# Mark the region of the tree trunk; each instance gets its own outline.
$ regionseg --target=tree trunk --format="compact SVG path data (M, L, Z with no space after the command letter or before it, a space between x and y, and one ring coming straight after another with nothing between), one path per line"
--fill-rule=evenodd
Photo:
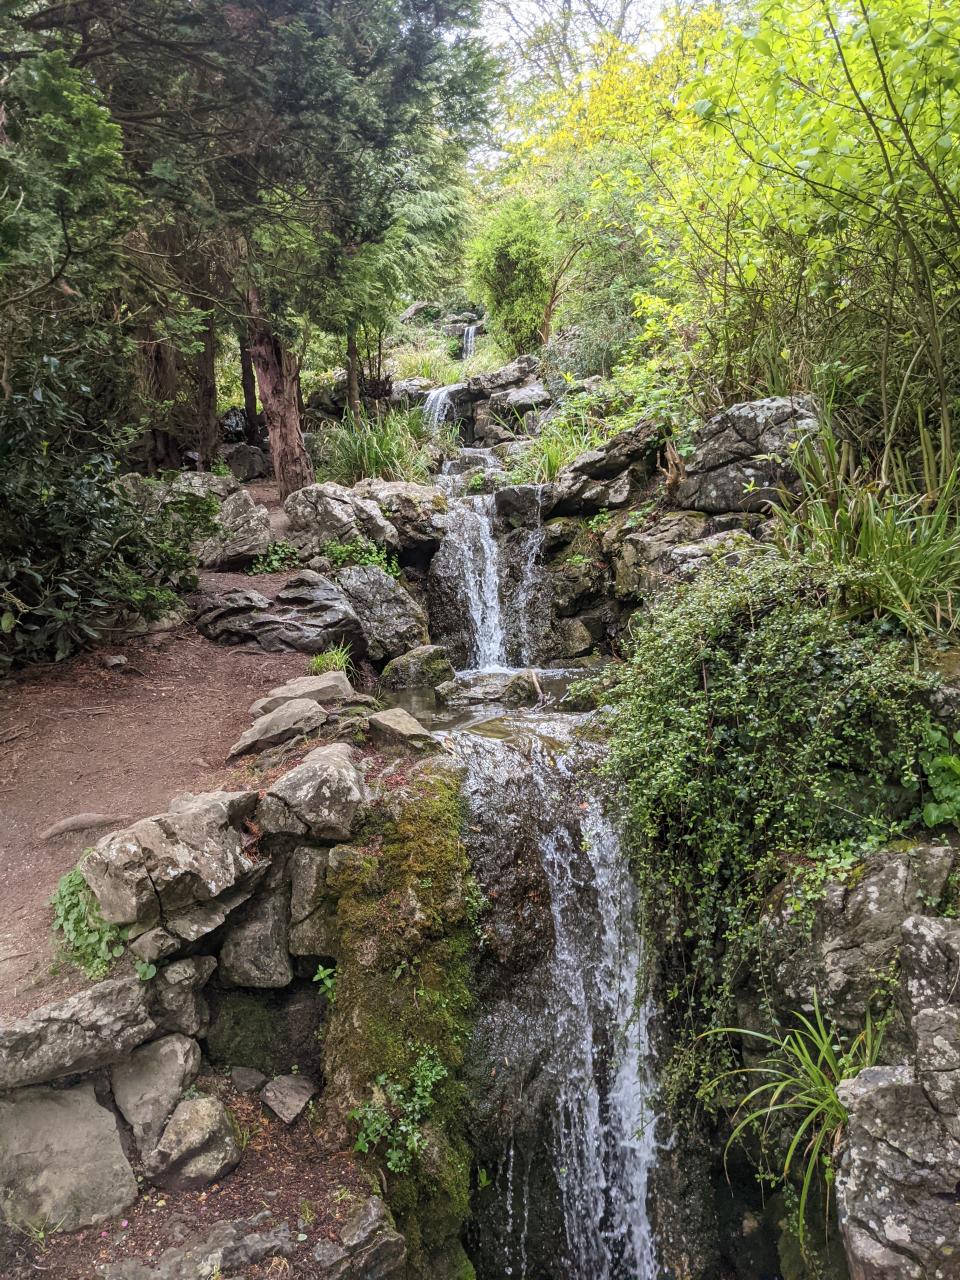
M217 399L215 362L216 346L216 334L213 312L207 314L203 336L203 347L196 360L196 372L197 448L201 470L209 470L212 466L219 448L219 426L217 416Z
M244 401L245 425L244 433L246 442L251 445L258 446L260 442L260 435L258 421L258 406L255 375L246 337L241 336L239 343L241 374L241 379Z
M252 319L249 346L250 357L255 371L269 437L273 466L282 500L292 493L314 482L313 468L303 440L298 403L297 384L298 371L296 357L286 349L259 311L259 299L255 290L251 290L247 298Z
M359 387L359 359L355 326L351 325L348 330L347 337L347 406L356 424L359 424L361 417L361 409Z

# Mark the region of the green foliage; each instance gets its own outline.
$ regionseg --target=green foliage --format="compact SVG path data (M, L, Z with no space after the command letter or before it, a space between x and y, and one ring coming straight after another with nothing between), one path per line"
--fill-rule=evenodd
M367 1154L383 1144L388 1169L395 1174L408 1172L416 1155L421 1151L424 1141L421 1126L433 1103L433 1092L436 1084L447 1076L447 1071L432 1047L419 1051L411 1069L409 1083L404 1085L383 1075L377 1077L374 1095L351 1112L351 1119L359 1126L354 1150Z
M377 567L395 578L399 578L401 571L395 556L389 554L385 549L366 539L358 538L347 542L329 541L321 546L320 554L331 561L335 568L341 568L348 565L369 565Z
M336 989L336 966L330 967L319 964L312 980L319 985L321 990L331 1001L335 999Z
M835 1162L847 1119L847 1109L838 1096L838 1087L878 1061L883 1039L882 1029L875 1028L868 1008L864 1028L846 1046L835 1026L826 1024L815 993L812 1017L795 1013L796 1028L771 1034L740 1028L718 1028L719 1033L757 1042L768 1049L761 1065L726 1073L712 1083L716 1086L729 1079L757 1081L739 1099L734 1118L736 1122L725 1150L745 1134L759 1131L762 1150L766 1150L770 1128L774 1128L776 1148L784 1152L778 1176L785 1184L799 1165L801 1187L798 1205L797 1233L802 1248L805 1239L808 1198L818 1172L829 1190L835 1178ZM787 1122L786 1138L779 1136L783 1121Z
M345 643L339 643L322 652L311 656L308 666L310 675L321 675L331 671L341 671L349 674L353 670L352 651L349 645Z
M915 639L954 631L960 619L953 604L960 594L960 514L957 466L952 467L941 487L919 492L904 467L897 468L899 484L872 477L857 463L854 448L826 427L815 439L802 440L792 456L801 480L799 499L784 493L776 512L779 543L788 554L800 553L815 564L851 573L843 597L843 609L849 617L869 616L893 619Z
M62 934L65 951L69 959L91 979L99 980L105 976L114 962L124 954L124 936L119 928L104 921L97 901L84 878L81 869L77 867L61 877L51 900L54 913L54 931Z
M248 572L255 575L275 573L298 565L300 561L299 554L295 547L285 540L272 541L267 551L255 558Z
M389 411L380 417L364 414L358 423L348 417L343 423L326 425L321 439L319 456L315 461L318 479L327 480L350 486L365 478L380 478L388 480L423 481L429 476L433 462L433 453L438 443L429 432L418 409L405 411L397 409Z
M923 747L920 757L930 798L923 804L922 817L927 827L937 827L947 824L960 825L960 756L950 750L951 745L960 745L960 730L953 734L952 743L945 730L939 725L931 724L926 727L923 739Z
M116 458L107 445L90 448L87 423L77 408L77 390L51 359L29 395L17 393L0 402L0 674L14 664L47 659L61 659L138 617L155 618L175 604L175 592L196 584L191 544L214 527L215 502L184 492L164 495L142 480L139 496L118 479Z
M803 564L783 560L774 552L761 550L734 569L716 566L660 603L635 627L631 656L614 688L605 694L612 743L607 770L625 812L627 843L639 888L642 931L662 949L667 986L676 1016L677 1050L663 1077L668 1100L677 1104L715 1076L718 1065L701 1046L687 1052L700 1031L730 1023L737 975L758 966L757 932L768 892L785 878L799 895L819 892L818 864L845 862L849 846L865 847L904 828L915 815L930 717L922 702L933 682L913 671L908 647L873 627L840 622L835 608L846 583Z
M551 225L541 209L522 195L516 194L503 201L485 224L470 250L470 270L473 287L485 305L490 329L504 350L513 355L536 349L545 338L545 326L549 324L548 311L555 288L555 273Z

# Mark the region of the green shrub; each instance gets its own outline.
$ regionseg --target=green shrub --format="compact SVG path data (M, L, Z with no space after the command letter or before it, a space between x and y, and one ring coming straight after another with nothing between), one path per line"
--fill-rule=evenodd
M67 385L56 369L50 369L31 395L16 393L0 401L0 675L14 664L60 659L119 628L132 617L156 618L175 604L175 592L196 585L192 543L215 528L216 501L185 492L139 504L119 478L116 456L107 445L89 447L93 435L81 414L83 391Z
M124 954L124 935L118 927L104 921L98 904L79 867L62 876L50 901L54 911L54 931L63 935L64 950L68 958L90 978L98 980L104 977L115 960Z
M366 539L358 538L348 542L329 541L321 546L320 554L331 561L336 569L349 565L372 565L380 568L394 578L399 578L401 571L396 557L388 554L385 549Z
M798 501L784 493L776 511L779 543L788 554L801 553L814 563L852 572L842 594L841 607L847 616L889 617L916 639L932 634L952 633L960 621L960 513L957 466L948 473L942 486L931 475L928 487L919 491L904 466L896 468L897 484L873 477L858 464L852 444L839 441L828 427L814 438L801 441L793 456L801 484Z
M429 476L433 462L433 450L449 448L453 443L449 427L438 436L429 430L419 409L402 410L394 409L379 418L364 414L356 424L349 416L341 423L325 427L320 444L319 455L315 461L318 479L329 480L349 486L365 478L380 478L388 480L423 481Z
M351 672L353 667L351 650L349 645L341 643L311 657L309 664L309 672L313 675L320 675L332 671Z
M922 702L933 681L913 671L908 646L884 636L881 627L852 625L838 620L833 609L845 582L763 550L736 568L714 567L664 601L635 630L632 653L617 684L605 695L612 742L606 770L624 807L627 844L637 878L643 931L660 949L677 1019L677 1051L664 1076L667 1100L677 1102L708 1083L723 1066L700 1043L688 1052L698 1032L732 1022L736 977L759 964L755 943L767 894L780 880L792 880L799 895L819 892L818 867L834 865L905 828L916 819L930 716Z
M249 572L255 575L274 573L298 565L300 561L299 554L295 547L285 540L278 540L271 543L267 551L256 558L251 565Z
M383 1143L388 1170L396 1174L407 1173L424 1142L421 1125L433 1103L433 1089L448 1073L435 1050L427 1046L419 1052L411 1068L409 1084L403 1084L384 1075L377 1077L373 1096L351 1112L351 1119L359 1126L354 1150L367 1154Z

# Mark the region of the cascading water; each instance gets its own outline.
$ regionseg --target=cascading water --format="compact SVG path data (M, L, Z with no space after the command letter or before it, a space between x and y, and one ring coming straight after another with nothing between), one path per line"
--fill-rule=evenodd
M533 845L549 903L535 950L547 952L507 999L492 1007L477 1034L478 1089L491 1095L478 1106L489 1115L486 1145L498 1149L495 1193L478 1225L478 1273L484 1277L543 1275L565 1280L655 1280L656 1254L646 1207L648 1177L656 1156L647 1045L648 1005L638 1001L639 942L634 926L635 894L615 829L583 786L588 753L576 738L574 717L517 715L502 723L497 736L466 732L451 734L450 742L465 765L477 861L483 867L485 838L491 850L511 844L511 858ZM552 1212L559 1222L554 1239L542 1236Z
M449 387L438 387L428 392L422 407L423 419L429 427L437 427L447 420L453 409L453 403Z
M452 558L461 582L463 603L467 609L470 631L470 666L479 669L503 667L506 662L506 646L501 606L498 549L493 535L494 499L491 494L472 497L461 497L452 505L446 521L446 554Z
M468 359L474 354L475 350L478 324L470 324L464 329L462 350L464 359Z

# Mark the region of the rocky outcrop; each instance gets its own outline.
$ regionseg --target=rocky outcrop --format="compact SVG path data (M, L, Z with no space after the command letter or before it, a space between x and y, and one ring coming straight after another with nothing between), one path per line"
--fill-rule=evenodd
M763 400L736 404L712 418L696 433L694 458L687 464L685 475L676 488L675 497L678 506L714 514L726 512L764 512L781 487L790 487L797 479L790 457L791 449L801 438L819 429L814 403L807 397L771 397Z
M253 841L244 837L243 824L252 815L257 799L256 792L216 793L178 798L167 813L148 818L102 839L84 861L83 872L106 921L127 927L134 937L160 924L171 936L191 943L220 926L231 912L249 897L265 868L246 848Z
M254 897L228 925L219 954L219 977L224 984L257 989L272 989L288 986L294 976L289 951L289 928L290 916L289 891L284 884L279 889Z
M114 1115L99 1103L92 1084L86 1083L68 1089L30 1088L0 1098L0 1215L9 1225L39 1227L45 1230L72 1231L105 1220L133 1203L138 1193L136 1178L122 1148Z
M384 516L377 503L352 490L331 482L307 486L291 494L283 505L290 524L290 540L305 557L318 554L328 542L347 543L367 540L389 548L399 548L400 540L396 529Z
M317 1267L317 1280L401 1280L405 1274L406 1244L402 1236L394 1229L392 1220L384 1203L379 1197L371 1197L345 1221L337 1240L323 1240L313 1251L312 1258Z
M0 1089L7 1089L54 1080L66 1075L85 1071L117 1061L157 1032L157 1024L149 1008L146 987L136 977L107 979L78 994L7 1023L0 1031Z
M247 491L239 490L225 499L219 509L216 533L202 542L196 549L198 562L203 568L226 569L248 564L269 549L271 538L269 515L266 507L257 505Z
M319 653L339 644L346 644L362 653L363 636L359 620L345 595L332 581L309 569L290 578L273 602L252 589L237 588L204 597L195 616L196 628L209 639L228 644L251 644L271 653L293 650L310 654Z
M435 688L439 684L453 679L455 673L446 650L442 645L420 645L393 659L385 666L381 678L381 687L394 691L407 688Z
M116 1105L131 1128L140 1151L145 1154L154 1148L182 1093L195 1079L200 1067L200 1048L196 1040L182 1035L171 1035L143 1046L113 1066L111 1073L111 1085Z
M410 649L426 642L428 637L426 615L407 590L393 577L377 565L358 565L338 571L337 582L358 618L362 630L366 655L375 662L396 657Z
M262 448L243 442L224 445L221 451L223 458L235 478L242 483L269 476L272 471L269 456Z
M254 752L260 752L270 747L312 736L323 726L327 718L325 710L314 699L297 697L280 702L275 708L259 716L230 749L228 759Z
M530 672L483 672L476 674L460 674L453 680L438 686L436 690L437 698L443 703L450 706L462 706L486 703L501 703L508 706L515 706L536 702L541 695L535 677Z
M359 809L368 799L366 784L353 759L353 752L345 744L334 744L311 751L302 764L285 774L268 788L258 808L258 820L268 831L334 841L348 839Z
M165 1250L158 1259L147 1264L133 1258L107 1265L102 1272L104 1280L209 1280L218 1275L245 1274L247 1269L270 1259L286 1259L292 1255L296 1247L290 1228L286 1223L271 1225L272 1216L267 1210L247 1219L220 1221L200 1237L194 1236L182 1245Z
M555 485L544 495L543 515L591 515L597 512L626 506L655 475L657 453L660 443L659 431L651 424L644 423L615 435L605 444L582 455L559 473Z
M401 481L387 481L380 479L366 479L355 485L353 492L375 503L396 531L401 550L431 553L439 546L442 535L441 519L447 508L447 498L436 487Z
M217 1098L202 1096L181 1101L174 1111L157 1145L145 1160L144 1167L147 1176L155 1185L174 1191L199 1190L227 1174L239 1163L240 1153L230 1116L223 1104Z

